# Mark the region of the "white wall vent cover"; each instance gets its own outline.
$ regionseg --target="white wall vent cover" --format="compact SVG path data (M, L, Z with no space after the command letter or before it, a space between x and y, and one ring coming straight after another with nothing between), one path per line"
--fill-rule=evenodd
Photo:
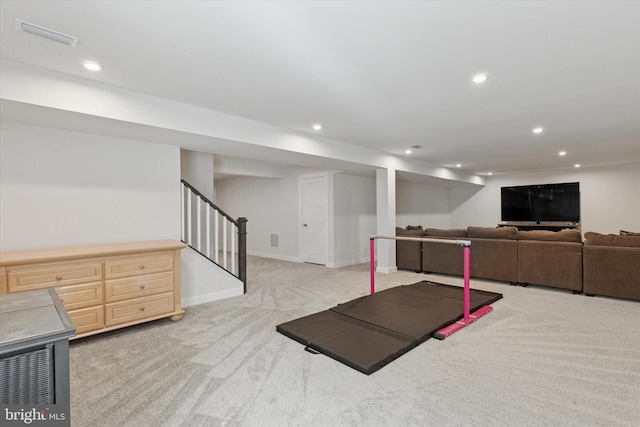
M16 18L16 22L15 25L17 30L21 31L45 38L74 47L78 44L79 38L48 29L44 27Z

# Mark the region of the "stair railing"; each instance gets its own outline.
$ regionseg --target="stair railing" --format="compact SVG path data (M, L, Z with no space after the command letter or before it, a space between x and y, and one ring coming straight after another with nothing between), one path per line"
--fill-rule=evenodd
M246 218L242 217L234 219L213 203L185 180L181 180L181 199L182 241L205 257L236 277L244 283L244 291L246 294Z

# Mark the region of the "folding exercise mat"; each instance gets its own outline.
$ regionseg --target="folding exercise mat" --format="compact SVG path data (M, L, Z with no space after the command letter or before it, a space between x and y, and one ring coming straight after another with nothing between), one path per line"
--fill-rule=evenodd
M376 371L431 337L436 331L463 318L463 288L433 282L423 281L413 284L392 288L346 302L328 310L277 325L276 331L303 344L306 348L326 355L368 375ZM470 289L470 302L472 311L492 303L502 298L502 294Z

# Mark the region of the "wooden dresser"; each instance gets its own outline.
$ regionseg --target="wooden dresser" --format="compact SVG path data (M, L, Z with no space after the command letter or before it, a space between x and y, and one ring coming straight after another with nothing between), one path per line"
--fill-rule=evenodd
M180 264L180 252L187 245L174 240L68 247L63 248L0 252L0 294L54 287L76 328L75 338L82 337L152 320L169 317L174 321L182 319L184 312L181 307Z

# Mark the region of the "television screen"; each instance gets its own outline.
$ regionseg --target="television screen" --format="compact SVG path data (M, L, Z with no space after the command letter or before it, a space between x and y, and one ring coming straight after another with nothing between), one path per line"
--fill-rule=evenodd
M507 187L501 187L501 221L548 222L553 221L580 222L580 197L579 182L571 183L551 184Z

